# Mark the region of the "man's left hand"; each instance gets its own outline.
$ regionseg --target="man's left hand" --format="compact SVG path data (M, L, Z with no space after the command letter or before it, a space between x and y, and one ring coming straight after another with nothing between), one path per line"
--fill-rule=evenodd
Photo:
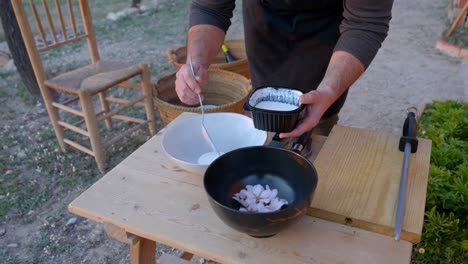
M301 96L299 101L303 104L307 105L307 112L306 116L294 130L288 133L281 133L279 137L283 138L296 137L310 130L316 126L327 109L361 76L365 69L364 65L350 53L343 51L335 51L333 54L324 77L317 89Z
M334 96L326 91L322 91L318 89L307 93L302 95L299 99L300 103L306 105L306 115L296 127L293 131L286 133L280 133L280 138L284 138L297 137L310 130L316 126L319 122L321 118L330 105L334 102Z

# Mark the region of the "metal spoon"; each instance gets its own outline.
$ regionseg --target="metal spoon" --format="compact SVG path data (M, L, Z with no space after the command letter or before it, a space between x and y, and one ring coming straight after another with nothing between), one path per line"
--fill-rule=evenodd
M219 157L220 153L217 149L212 140L205 126L204 121L204 110L202 100L200 94L198 94L198 97L202 114L202 120L201 124L202 128L202 132L205 138L206 138L214 152L216 152ZM189 60L191 71L193 75L194 79L196 77L194 72L192 60L192 56L190 54Z

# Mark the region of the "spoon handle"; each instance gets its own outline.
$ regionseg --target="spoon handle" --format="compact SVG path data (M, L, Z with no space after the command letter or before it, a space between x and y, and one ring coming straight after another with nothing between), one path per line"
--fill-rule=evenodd
M207 138L210 145L213 150L219 155L220 153L217 149L212 140L205 126L204 121L204 109L202 101L200 94L198 94L198 97L201 110L202 114L202 131L205 137ZM195 78L195 74L194 72L192 60L192 56L190 54L189 61L190 67L194 78Z

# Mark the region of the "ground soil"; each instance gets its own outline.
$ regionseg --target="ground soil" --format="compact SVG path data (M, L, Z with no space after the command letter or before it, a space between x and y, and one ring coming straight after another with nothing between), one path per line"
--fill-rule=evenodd
M77 217L67 212L67 204L102 176L97 170L93 160L75 151L60 153L44 107L29 97L14 70L0 69L0 76L0 123L0 263L128 263L128 247L107 237L101 224ZM380 130L399 136L407 108L432 100L453 100L468 101L468 63L448 57L434 49L435 42L446 27L446 1L438 0L427 1L419 0L411 1L395 0L389 35L373 63L351 89L346 103L340 114L339 124ZM168 63L165 53L166 49L184 46L187 27L188 1L163 1L157 11L131 17L114 22L105 19L106 13L118 11L130 5L128 0L93 1L91 5L102 58L118 58L137 63L146 63L150 65L153 82L176 69ZM87 63L87 46L77 46L46 55L48 73L52 75ZM114 166L145 141L149 136L144 130L136 134L133 139L110 150L110 167ZM232 26L228 32L228 38L242 38L243 31L239 0ZM176 253L175 249L160 245L157 254L164 252ZM0 51L9 52L4 41L0 46Z

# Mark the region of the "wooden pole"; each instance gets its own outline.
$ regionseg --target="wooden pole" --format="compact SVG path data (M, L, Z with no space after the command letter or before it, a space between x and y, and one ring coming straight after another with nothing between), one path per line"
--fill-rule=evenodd
M465 14L468 10L468 2L466 2L463 8L460 12L455 19L446 35L446 37L448 37L452 35L460 21Z

